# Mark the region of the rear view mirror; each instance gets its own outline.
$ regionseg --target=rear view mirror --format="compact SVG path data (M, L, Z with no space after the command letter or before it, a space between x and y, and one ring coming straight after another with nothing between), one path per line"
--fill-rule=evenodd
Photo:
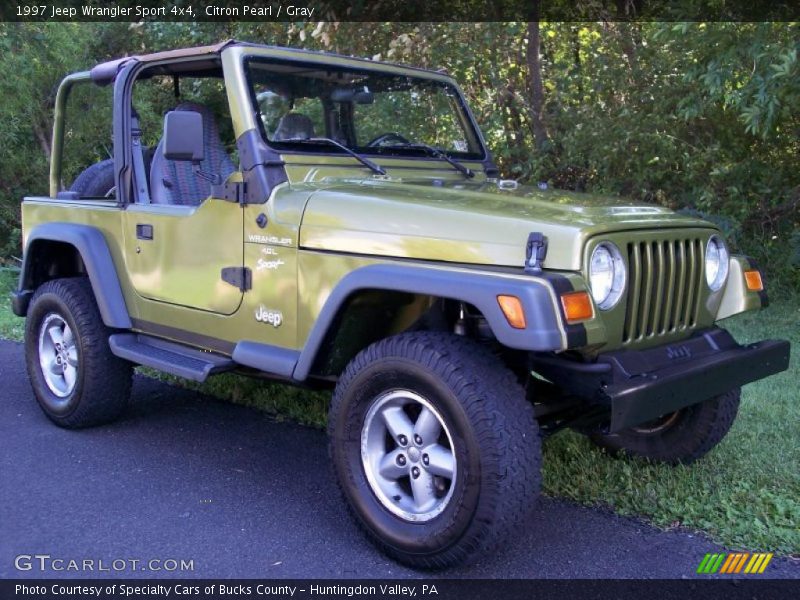
M361 90L355 91L354 96L354 100L356 104L372 104L374 101L374 94L365 87Z
M177 161L190 161L194 163L200 163L204 158L204 138L202 117L200 113L191 111L171 111L165 115L163 138L163 154L166 159Z
M344 87L334 89L331 93L331 100L334 102L354 102L357 104L372 104L374 101L374 94L365 86L361 86L360 88Z

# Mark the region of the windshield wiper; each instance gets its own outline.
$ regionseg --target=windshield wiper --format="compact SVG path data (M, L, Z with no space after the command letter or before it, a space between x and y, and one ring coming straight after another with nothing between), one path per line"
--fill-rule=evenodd
M400 144L394 144L393 147L397 147L415 149L419 149L427 151L432 157L443 159L466 177L472 179L475 175L474 171L450 157L447 153L440 149L423 143L415 142L414 143Z
M280 142L299 143L327 143L335 146L343 150L375 173L381 175L386 175L386 171L382 167L370 160L360 155L343 144L333 139L325 137L315 137L311 138L293 138L282 140Z

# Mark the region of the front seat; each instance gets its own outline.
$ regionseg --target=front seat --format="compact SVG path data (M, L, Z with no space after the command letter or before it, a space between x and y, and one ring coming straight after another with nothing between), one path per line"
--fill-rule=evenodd
M290 112L283 116L280 120L273 135L273 141L283 141L295 139L299 139L303 140L315 137L314 125L311 119L307 116L303 114Z
M163 154L163 136L156 149L150 172L151 202L155 204L164 204L198 206L211 194L211 182L197 175L191 161L175 161L166 159ZM221 140L218 127L213 112L207 107L197 103L185 102L176 106L174 110L199 112L202 117L204 133L204 158L199 167L202 172L219 175L223 182L236 169L229 157Z

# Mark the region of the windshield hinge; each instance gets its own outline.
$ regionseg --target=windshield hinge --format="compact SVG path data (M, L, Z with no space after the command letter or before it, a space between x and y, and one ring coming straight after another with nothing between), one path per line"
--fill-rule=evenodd
M525 272L534 273L538 274L542 272L542 265L546 257L548 244L547 237L541 232L531 232L528 238L526 250Z
M234 267L226 267L221 269L221 279L225 282L237 288L242 292L245 292L251 289L252 285L252 273L249 268L240 266Z
M226 201L233 202L243 205L247 203L247 184L244 182L237 182L229 183L227 182L222 184L212 185L211 194L213 198L221 199Z

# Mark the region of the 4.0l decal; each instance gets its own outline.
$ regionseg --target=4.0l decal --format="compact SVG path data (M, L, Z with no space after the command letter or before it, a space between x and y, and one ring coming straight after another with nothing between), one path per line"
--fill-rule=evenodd
M276 249L267 246L261 249L261 254L270 257L269 259L262 258L258 258L256 264L256 271L259 272L265 270L275 270L286 263L278 257L278 253Z

